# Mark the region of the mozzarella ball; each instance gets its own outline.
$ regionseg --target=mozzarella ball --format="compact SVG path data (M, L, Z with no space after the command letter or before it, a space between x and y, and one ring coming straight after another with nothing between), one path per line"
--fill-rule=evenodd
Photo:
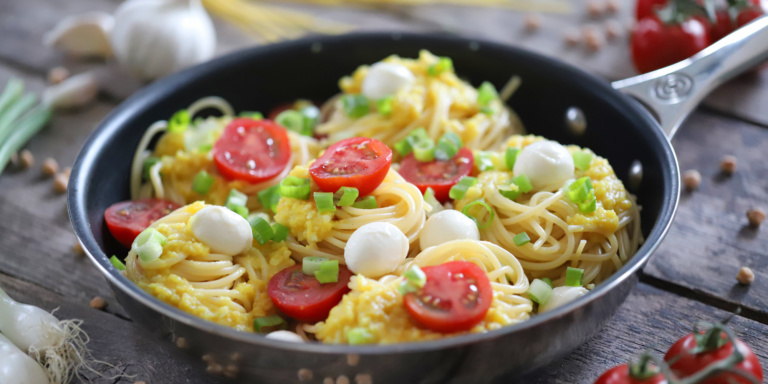
M399 228L392 224L384 222L374 222L362 226L353 232L346 244L344 256L347 267L353 272L371 278L377 278L393 272L405 260L409 247L408 239Z
M208 246L212 252L233 256L245 252L251 247L253 239L253 233L248 221L236 213L222 206L207 206L194 214L190 219L189 224L194 235L197 239Z
M587 289L583 287L576 287L564 286L554 288L550 298L545 305L539 307L539 313L549 311L566 304L588 293Z
M557 142L551 141L540 141L527 146L518 154L513 171L515 176L526 175L530 180L534 190L555 190L560 188L564 185L566 181L574 177L574 164L572 156L566 148Z
M362 94L368 98L376 100L392 95L402 88L414 82L415 78L413 74L409 69L402 65L382 62L378 62L370 67L368 72L362 83Z
M284 330L279 330L270 333L265 336L268 339L279 340L288 342L292 342L303 343L304 339L296 333L290 331Z
M422 250L434 246L450 241L462 239L479 240L479 231L475 222L461 212L450 209L441 211L431 216L426 222L420 233L420 246Z

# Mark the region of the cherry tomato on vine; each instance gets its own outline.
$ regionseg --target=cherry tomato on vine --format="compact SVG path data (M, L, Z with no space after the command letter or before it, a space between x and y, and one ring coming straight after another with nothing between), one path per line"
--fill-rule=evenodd
M667 352L664 359L670 363L670 367L675 374L682 378L690 376L715 363L726 359L732 356L734 352L734 343L729 341L715 348L701 352L696 352L700 347L700 342L695 335L691 333L678 340ZM751 348L740 340L736 338L735 344L739 352L744 356L744 360L734 365L734 368L752 375L761 383L763 379L763 373L759 361ZM748 384L752 382L734 373L721 373L700 383L701 384ZM723 339L727 336L722 332Z
M692 56L708 46L710 42L707 29L701 21L695 18L691 18L681 24L665 24L654 16L645 18L639 22L632 36L632 55L635 66L639 72L644 73L659 69L686 59Z
M751 7L740 11L738 15L736 21L738 29L739 28L760 17L764 15L763 11L756 7Z
M623 364L612 368L607 371L596 380L594 384L667 384L668 382L667 378L661 373L657 373L647 378L639 377L633 377L630 372L630 368L628 364Z
M655 15L655 11L660 8L667 4L668 0L638 0L636 8L636 20L639 21L647 17Z

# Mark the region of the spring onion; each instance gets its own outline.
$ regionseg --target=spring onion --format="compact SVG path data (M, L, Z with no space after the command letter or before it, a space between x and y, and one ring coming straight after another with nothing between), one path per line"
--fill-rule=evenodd
M580 170L587 170L591 163L593 156L591 153L584 151L577 151L572 154L573 159L575 167Z
M354 95L346 95L342 96L341 100L344 112L348 117L353 118L358 118L364 116L370 112L370 109L368 100L364 95L360 94Z
M489 106L484 106L480 108L480 112L484 114L489 116L494 114L495 113L495 109Z
M541 279L541 280L546 283L551 287L553 287L553 283L551 279L547 277L545 277Z
M509 185L503 185L499 186L499 190L500 194L509 199L513 201L521 194L520 188L511 181Z
M249 211L246 206L248 197L243 193L235 189L232 189L224 205L229 209L237 213L247 219Z
M353 208L366 209L374 209L378 208L377 202L374 196L369 195L361 200L356 202L352 205Z
M392 96L388 96L384 98L377 101L377 110L380 115L385 116L389 116L392 112L393 108L392 103L393 99Z
M506 152L505 153L505 163L508 170L512 171L516 162L516 159L521 150L517 148L507 148Z
M570 200L578 205L580 212L585 213L590 213L596 211L596 200L594 190L589 177L583 177L569 184L566 190L566 194Z
M577 268L567 267L565 281L565 286L578 287L582 287L582 280L584 272L584 269Z
M452 187L449 192L449 198L456 200L464 198L468 189L475 185L477 183L477 179L473 177L467 176L463 176L459 181L459 182Z
M126 268L125 264L114 255L110 258L110 261L113 266L120 271L122 271L126 270Z
M477 151L474 156L475 165L479 171L494 170L494 163L492 157L493 153L486 151Z
M211 150L212 150L213 145L211 144L203 144L198 147L198 151L202 153L205 153L210 151Z
M252 118L250 119L257 120L262 120L264 115L260 112L256 111L242 111L239 115L239 117Z
M471 202L463 207L462 213L474 221L479 229L484 229L488 227L491 223L495 217L495 213L491 206L482 199ZM478 214L469 211L478 211L472 207L480 207L485 209L489 216L488 220L482 223L479 221Z
M450 132L446 132L437 142L435 149L435 157L439 160L445 161L453 158L458 152L458 151L463 145L461 138L455 133Z
M581 213L591 213L595 211L596 209L596 199L594 195L594 190L591 190L587 199L584 203L579 203L577 204Z
M434 214L443 210L444 208L442 204L437 200L434 194L434 190L428 187L424 193L423 197L424 201L428 208L427 211L427 216L435 215Z
M201 170L195 177L192 184L192 190L200 195L204 195L208 193L214 182L215 178L207 173L205 170Z
M398 285L398 289L400 293L404 295L411 292L416 292L426 284L426 276L424 272L415 264L404 273L404 280Z
M299 199L302 200L308 200L311 192L310 180L296 177L294 176L289 176L281 181L279 191L281 196Z
M269 209L276 213L277 206L279 202L281 197L280 192L280 186L279 184L257 192L257 198L264 209Z
M0 174L4 169L14 152L15 153L45 125L51 116L51 111L48 106L41 104L33 108L36 98L31 95L23 96L24 84L22 80L11 78L7 83L0 97Z
M359 195L358 189L353 187L341 187L333 196L338 200L337 205L342 207L345 206L352 206L355 202Z
M414 143L412 143L412 147L414 155L417 161L424 162L432 162L435 158L435 151L434 142L430 139L426 140L422 140Z
M282 112L275 118L275 122L289 130L299 133L303 134L304 124L304 116L298 111L289 109Z
M347 338L350 345L368 344L374 342L374 337L367 328L361 327L351 328L347 333Z
M428 74L431 76L439 76L444 72L453 70L453 63L451 59L447 57L440 57L438 63L428 66Z
M302 261L302 272L306 275L314 276L315 272L320 271L322 263L330 259L323 257L319 257L311 256L309 257L305 257Z
M187 130L191 122L191 118L189 112L184 109L175 113L168 122L168 131L175 133L181 133Z
M489 106L490 102L498 98L498 93L494 86L490 82L486 81L481 84L481 85L478 89L478 96L477 101L479 105L484 106Z
M247 207L243 206L230 206L229 209L241 216L247 219L249 215L249 210Z
M272 227L267 220L260 216L256 215L253 215L247 218L251 227L254 239L260 244L265 244L269 241L273 239L274 233Z
M149 156L144 160L143 167L142 176L145 180L150 178L150 171L152 167L161 161L161 159L157 157L153 156Z
M268 333L277 330L281 329L283 330L288 328L287 322L281 317L277 315L271 315L273 316L259 317L254 319L254 328L257 333Z
M279 223L276 223L272 225L272 230L274 234L275 235L271 238L275 242L284 242L286 239L289 232L289 228Z
M322 213L329 212L336 212L336 207L334 204L334 194L329 192L314 192L314 198L315 202L318 212Z
M339 272L339 264L338 260L328 260L321 262L319 270L315 271L314 274L317 279L320 283L333 283L338 282Z
M547 303L551 297L553 290L553 288L548 284L546 282L539 279L534 279L529 287L528 294L531 300L537 303L541 306Z
M167 238L154 228L147 228L137 236L132 245L132 251L136 252L141 262L145 263L149 263L159 259L163 252L163 246L167 243Z
M529 178L525 175L519 175L512 178L512 183L513 183L518 186L520 192L522 193L526 193L532 190L533 188Z
M394 148L402 158L406 156L412 152L412 148L410 144L406 138L394 144Z
M530 243L530 238L526 232L521 232L520 234L516 235L513 239L513 240L517 246L522 246L526 244Z

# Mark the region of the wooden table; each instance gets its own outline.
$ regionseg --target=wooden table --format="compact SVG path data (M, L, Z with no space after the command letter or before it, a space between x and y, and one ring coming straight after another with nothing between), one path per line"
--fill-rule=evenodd
M608 321L602 333L563 360L527 376L525 383L591 383L605 370L648 348L661 354L676 339L688 332L694 320L719 320L740 305L742 312L732 323L737 332L754 348L763 365L768 367L768 286L768 230L748 227L744 212L753 205L768 208L768 163L763 157L768 143L768 70L739 77L716 91L688 120L673 141L682 169L698 168L703 176L700 188L693 193L685 192L669 235L646 267L640 283L614 317ZM87 135L107 113L137 86L127 81L110 81L98 100L84 109L55 115L49 127L27 145L37 158L34 166L26 171L7 169L0 178L0 284L13 298L51 310L58 308L57 316L84 319L84 328L92 338L90 346L95 356L116 366L104 371L108 378L118 372L136 376L118 382L144 381L151 384L219 382L204 372L204 365L166 342L154 339L128 318L91 262L71 250L76 241L69 225L64 196L53 192L51 179L41 176L40 165L45 157L54 157L61 165L71 165ZM565 29L591 24L601 29L608 18L626 24L632 16L628 0L619 14L599 19L590 19L580 1L574 1L574 12L568 15L541 15L542 28L535 33L525 32L522 12L453 6L422 6L410 8L327 8L299 5L292 6L330 19L358 25L360 30L445 31L525 46L548 55L554 55L610 80L634 75L628 54L626 35L607 43L599 52L591 52L582 46L567 48L562 37ZM76 72L96 68L106 77L110 72L100 63L79 63L41 45L42 35L62 17L92 10L112 11L120 2L113 0L0 0L0 85L11 77L21 77L32 92L44 89L48 70L62 64ZM255 43L219 21L219 53L224 53ZM725 154L735 154L739 161L737 172L729 178L719 174L719 159ZM750 266L757 276L751 287L737 284L735 276L742 265ZM89 307L88 302L97 295L110 301L104 312ZM91 376L98 384L116 381Z

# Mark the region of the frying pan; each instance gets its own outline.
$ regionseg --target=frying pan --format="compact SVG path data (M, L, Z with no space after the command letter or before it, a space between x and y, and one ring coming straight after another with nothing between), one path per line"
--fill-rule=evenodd
M325 377L369 375L375 383L506 382L526 372L556 361L593 336L620 305L638 281L638 273L664 237L676 211L680 188L678 164L669 140L684 119L710 89L768 58L768 17L753 22L686 61L652 73L610 84L561 62L514 47L454 36L393 33L356 34L318 37L243 50L190 69L150 85L117 107L88 138L74 165L68 194L69 212L74 229L85 251L105 276L119 301L133 320L164 338L186 346L227 370L221 371L212 365L213 374L223 374L239 382L322 382ZM202 96L219 95L232 103L236 110L268 110L279 103L299 98L323 100L338 92L337 80L361 64L372 63L393 54L414 58L422 48L453 59L457 73L475 85L487 80L499 86L516 74L524 81L509 103L518 114L529 132L562 142L588 147L608 159L624 182L642 179L633 191L642 207L642 231L646 240L635 256L621 269L587 295L553 311L538 315L520 324L485 333L465 335L426 342L368 346L342 346L317 343L300 344L269 340L261 335L240 332L191 316L154 298L125 278L110 263L107 255L128 253L110 235L103 220L103 211L112 204L129 198L129 173L132 155L144 130L155 121L164 119ZM566 112L575 106L587 120L587 128L580 136L567 128Z

